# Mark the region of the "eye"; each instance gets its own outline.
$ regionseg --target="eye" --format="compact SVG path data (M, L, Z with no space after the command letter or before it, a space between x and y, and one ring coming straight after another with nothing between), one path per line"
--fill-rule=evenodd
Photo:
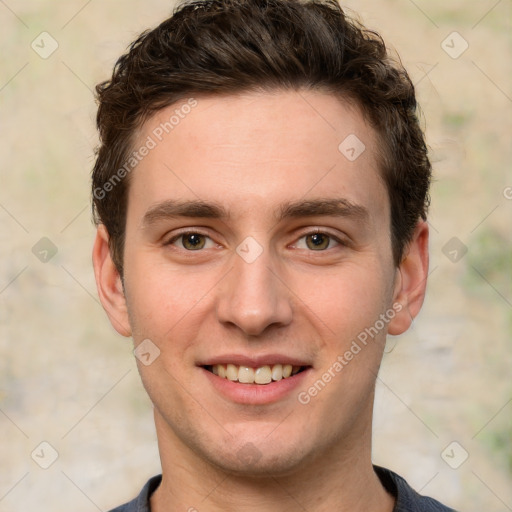
M306 248L316 252L324 251L325 250L341 244L340 240L332 235L317 230L311 233L307 233L300 238L297 247L302 249ZM305 241L305 246L299 242L304 239Z
M186 232L177 235L170 239L165 245L175 245L175 241L181 240L181 248L190 251L197 251L202 249L207 246L207 240L211 243L209 247L213 247L213 241L210 240L208 236L201 233L195 232Z

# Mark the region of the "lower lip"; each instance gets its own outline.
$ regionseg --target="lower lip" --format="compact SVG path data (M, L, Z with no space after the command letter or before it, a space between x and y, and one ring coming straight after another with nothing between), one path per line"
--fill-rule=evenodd
M214 388L222 395L234 403L253 405L271 404L289 396L293 391L300 387L309 372L312 368L307 368L301 372L289 377L263 385L257 384L246 384L222 378L203 368L200 368L205 374L207 378Z

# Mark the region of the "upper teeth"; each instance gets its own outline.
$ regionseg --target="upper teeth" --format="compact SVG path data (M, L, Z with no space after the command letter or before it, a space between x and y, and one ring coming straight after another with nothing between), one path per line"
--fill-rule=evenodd
M293 366L289 364L284 364L266 365L256 368L244 366L239 366L232 364L216 364L211 367L212 372L222 378L226 378L232 381L237 381L241 383L269 384L272 380L278 381L296 374L300 370L301 366Z

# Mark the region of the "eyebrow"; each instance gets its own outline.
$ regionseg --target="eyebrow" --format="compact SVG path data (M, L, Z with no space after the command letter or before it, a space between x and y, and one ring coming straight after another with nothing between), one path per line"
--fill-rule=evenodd
M367 221L370 212L364 206L355 204L344 198L329 198L327 199L301 200L283 203L275 212L277 222L291 218L295 218L319 216L350 217L360 221ZM142 227L148 227L162 220L182 217L215 219L226 220L231 218L230 212L219 203L200 200L166 200L150 207L143 216Z
M159 221L174 218L182 217L201 218L224 219L228 219L230 216L226 210L222 205L216 203L199 200L165 200L149 208L144 215L142 222L143 227L147 227Z
M277 219L279 221L288 218L293 218L319 216L350 217L363 221L367 220L369 216L369 212L364 206L355 204L344 198L330 198L328 199L320 199L289 202L281 205Z

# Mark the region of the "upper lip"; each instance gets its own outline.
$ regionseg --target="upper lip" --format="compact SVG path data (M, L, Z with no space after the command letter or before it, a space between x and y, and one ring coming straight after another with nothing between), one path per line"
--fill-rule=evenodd
M267 365L282 364L284 365L289 364L293 366L310 366L310 364L305 360L281 354L270 354L254 356L248 356L240 354L228 354L224 355L220 355L208 358L198 363L198 366L212 366L218 364L234 364L238 366L242 366L256 368Z

